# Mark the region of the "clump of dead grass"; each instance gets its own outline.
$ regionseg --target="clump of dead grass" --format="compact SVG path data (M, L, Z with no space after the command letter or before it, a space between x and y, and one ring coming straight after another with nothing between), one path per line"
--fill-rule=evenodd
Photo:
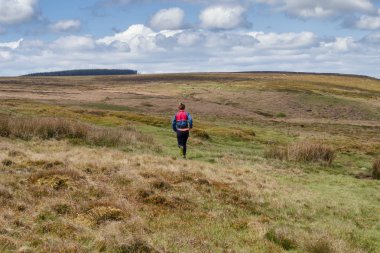
M297 248L298 245L293 232L289 229L285 227L277 227L279 228L274 228L268 231L265 236L266 238L267 239L280 246L285 250L291 250Z
M159 253L160 251L156 249L148 243L142 239L138 238L134 238L132 239L131 239L124 244L122 244L118 246L118 251L121 252L136 252L155 253Z
M45 117L36 118L38 117L6 116L2 115L2 119L0 122L0 135L4 137L13 137L28 140L32 139L34 137L38 137L44 139L49 139L53 138L57 139L68 138L84 138L88 130L88 126L84 124L66 119L61 118Z
M265 153L265 158L270 158L300 162L312 162L321 163L330 166L333 162L335 158L335 150L328 146L324 144L318 142L308 141L304 141L284 146L273 146L268 149Z
M40 186L51 188L57 191L62 190L69 189L73 189L75 185L75 181L77 181L83 177L77 171L68 169L58 169L60 170L55 170L43 171L33 174L29 179L30 182L35 185Z
M201 129L195 129L190 132L196 137L204 140L208 140L212 138L210 136L205 130Z
M304 246L306 251L312 253L343 253L356 252L360 252L360 251L353 249L347 245L344 241L339 240L327 235L323 234L319 236L318 236L313 239L306 241Z
M124 219L126 215L122 209L112 206L95 206L83 213L78 215L77 220L81 223L90 226L95 226L108 221L119 221Z
M373 164L372 178L375 179L380 180L380 156Z
M0 185L0 200L1 198L6 199L12 199L13 197L13 195L8 188L2 185Z
M289 150L288 150L287 146L278 146L272 145L266 150L264 156L267 158L272 159L287 160L289 156L288 153Z
M76 140L78 140L91 145L113 147L136 146L144 145L156 151L160 151L160 147L156 144L151 136L145 135L132 128L108 128L95 126L64 118L46 117L33 117L17 116L1 115L0 126L0 136L4 137L17 138L25 140L30 140L34 138L47 139L56 139L58 140L66 138Z
M17 249L17 245L15 241L11 238L7 236L3 235L0 235L0 251L3 252L8 252L15 251Z

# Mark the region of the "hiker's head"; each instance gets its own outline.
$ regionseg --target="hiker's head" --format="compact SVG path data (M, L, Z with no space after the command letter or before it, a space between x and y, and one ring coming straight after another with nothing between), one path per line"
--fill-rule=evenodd
M186 104L180 103L178 107L179 110L185 110L186 106L184 105Z

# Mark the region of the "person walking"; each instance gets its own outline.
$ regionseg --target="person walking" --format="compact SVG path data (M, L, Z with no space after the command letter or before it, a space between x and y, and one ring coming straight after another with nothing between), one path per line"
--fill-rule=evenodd
M188 112L185 111L186 106L182 103L180 103L178 107L179 110L175 115L172 120L172 128L175 133L176 131L177 137L178 145L181 157L182 155L186 160L187 146L187 141L189 137L189 133L193 126L193 120L191 116Z

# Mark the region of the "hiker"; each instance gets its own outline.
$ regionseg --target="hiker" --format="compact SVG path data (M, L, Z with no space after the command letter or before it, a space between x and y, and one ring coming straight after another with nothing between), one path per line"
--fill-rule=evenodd
M178 145L180 151L180 155L184 157L186 160L186 154L187 148L186 146L189 135L189 133L193 126L193 123L191 115L187 112L185 110L185 104L181 103L180 103L178 107L179 111L177 112L173 118L172 122L172 126L173 130L177 133L177 137Z

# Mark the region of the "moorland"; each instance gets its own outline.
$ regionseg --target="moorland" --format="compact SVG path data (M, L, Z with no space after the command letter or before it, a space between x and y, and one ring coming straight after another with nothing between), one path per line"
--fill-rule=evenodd
M380 252L380 181L375 179L380 175L380 96L380 80L358 76L275 73L196 73L151 75L78 77L26 77L0 78L0 252L313 252L317 253ZM187 161L179 157L175 136L170 123L179 102L185 103L194 120Z

